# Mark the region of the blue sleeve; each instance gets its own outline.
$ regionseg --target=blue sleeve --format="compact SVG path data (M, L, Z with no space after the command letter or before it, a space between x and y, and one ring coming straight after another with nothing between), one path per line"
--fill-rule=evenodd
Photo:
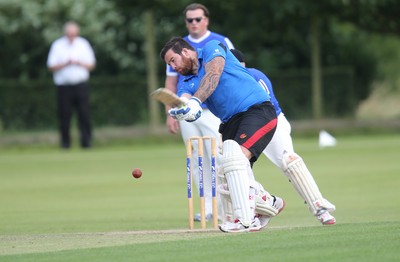
M258 83L267 93L270 97L270 99L274 106L276 111L276 114L279 115L282 111L280 107L279 103L276 97L275 96L273 88L272 83L268 77L262 72L261 71L254 68L248 68L249 72L251 73Z
M226 49L227 47L220 42L213 40L215 41L211 41L205 45L202 51L203 64L204 63L205 64L210 61L214 58L219 56L224 58L225 60L226 56Z

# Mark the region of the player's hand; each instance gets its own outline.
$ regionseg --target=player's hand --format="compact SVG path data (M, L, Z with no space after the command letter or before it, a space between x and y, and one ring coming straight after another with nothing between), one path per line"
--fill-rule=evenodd
M198 98L194 97L191 97L189 101L183 106L178 108L173 108L168 111L170 115L176 119L180 120L184 120L188 122L192 122L196 120L200 117L202 113L201 102Z
M166 124L169 132L173 134L177 134L180 128L179 121L178 121L172 117L168 115L167 117Z

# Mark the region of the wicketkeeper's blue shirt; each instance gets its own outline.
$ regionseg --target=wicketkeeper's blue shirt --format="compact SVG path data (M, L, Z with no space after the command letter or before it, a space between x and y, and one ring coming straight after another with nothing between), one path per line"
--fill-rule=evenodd
M222 122L226 122L235 114L246 111L253 105L262 103L271 100L269 96L259 85L253 76L249 72L224 45L219 42L214 40L207 43L203 48L197 49L199 64L198 74L194 75L186 76L182 84L178 89L178 95L180 96L185 93L194 95L198 88L201 80L205 74L205 70L204 65L217 56L225 58L225 66L221 75L218 85L213 93L205 102L210 111L215 115L220 118Z
M253 68L247 68L256 80L264 89L268 94L270 96L270 100L271 102L274 106L276 113L277 117L282 111L282 110L277 99L276 99L271 81L270 80L264 73L257 69Z

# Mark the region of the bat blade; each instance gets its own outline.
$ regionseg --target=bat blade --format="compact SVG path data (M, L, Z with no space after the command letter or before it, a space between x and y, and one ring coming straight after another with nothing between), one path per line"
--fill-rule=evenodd
M179 107L186 103L185 102L184 100L183 100L174 93L171 91L165 88L158 88L158 89L154 91L150 94L151 98L163 103L163 104L168 105L174 107Z

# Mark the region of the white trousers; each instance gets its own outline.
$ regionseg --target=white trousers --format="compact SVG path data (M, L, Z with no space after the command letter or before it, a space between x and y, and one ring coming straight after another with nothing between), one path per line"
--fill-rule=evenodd
M284 168L282 160L283 158L283 152L285 151L289 153L293 153L294 151L293 144L291 136L291 126L283 113L278 114L278 121L276 130L272 139L263 152L282 172L284 172Z

